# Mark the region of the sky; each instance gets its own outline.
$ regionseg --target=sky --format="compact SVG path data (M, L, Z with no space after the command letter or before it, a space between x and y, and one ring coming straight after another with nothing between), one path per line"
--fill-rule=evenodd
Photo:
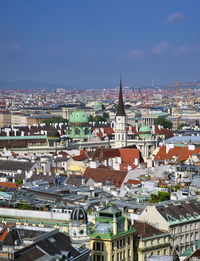
M200 0L75 0L0 0L0 80L11 81L28 80L62 84L69 86L84 88L113 88L119 81L120 72L122 75L124 85L137 86L151 86L153 80L154 86L167 83L172 83L176 80L189 82L200 79L200 18L199 14Z

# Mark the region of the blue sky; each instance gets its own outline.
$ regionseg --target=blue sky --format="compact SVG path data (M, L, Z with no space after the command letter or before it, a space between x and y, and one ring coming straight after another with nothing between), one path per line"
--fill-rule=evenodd
M179 80L184 81L200 80L200 19L199 15L200 5L200 0L76 0L0 0L0 80L35 80L81 87L114 87L119 81L119 74L123 73L124 85L139 86L151 85L152 78L158 84Z

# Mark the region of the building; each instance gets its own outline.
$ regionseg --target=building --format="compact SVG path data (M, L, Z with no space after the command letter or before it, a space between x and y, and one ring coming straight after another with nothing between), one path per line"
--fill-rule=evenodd
M136 230L135 234L136 234L137 241L136 246L137 251L135 251L136 254L134 260L137 261L146 261L147 257L154 255L169 256L170 254L170 243L169 238L170 234L168 232L166 233L162 231L147 223L135 220L134 221L133 228L137 229Z
M186 200L178 201L172 202L174 201L168 201L157 204L153 206L147 206L141 214L139 219L153 225L157 228L161 230L168 231L170 234L170 243L172 248L175 249L178 247L180 255L200 237L200 205L198 200L194 198L189 198Z
M88 117L84 111L78 109L78 110L73 112L70 117L69 121L69 125L67 128L67 132L71 139L72 138L74 140L80 140L84 141L86 138L87 140L90 135L91 137L91 127L89 126L89 122Z
M88 220L86 211L82 208L80 207L78 207L72 210L69 226L69 234L73 244L74 245L81 247L79 246L85 245L88 249L90 244L90 239L88 227Z
M0 252L0 258L4 258L7 260L43 260L60 261L64 260L79 261L89 261L90 250L85 248L83 249L77 249L72 246L71 242L70 237L56 230L44 233L33 228L31 230L25 229L20 229L5 227L0 233L1 245L3 251Z
M127 147L127 140L126 123L126 114L124 108L123 98L122 91L122 81L120 77L120 84L119 99L117 111L116 116L115 134L115 148Z
M0 128L5 127L11 125L11 115L9 110L1 110L0 113Z
M90 233L91 241L90 245L92 261L108 261L133 260L134 255L133 238L133 232L136 230L132 227L129 227L127 217L123 216L121 210L116 207L112 205L108 205L108 206L99 211L95 219L95 225L91 229Z

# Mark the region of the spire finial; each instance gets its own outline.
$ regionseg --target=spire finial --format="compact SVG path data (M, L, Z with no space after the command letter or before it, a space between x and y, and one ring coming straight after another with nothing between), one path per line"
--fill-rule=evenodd
M116 116L126 116L124 108L123 98L122 91L122 75L120 72L120 85L119 96L119 100L118 105L117 112Z

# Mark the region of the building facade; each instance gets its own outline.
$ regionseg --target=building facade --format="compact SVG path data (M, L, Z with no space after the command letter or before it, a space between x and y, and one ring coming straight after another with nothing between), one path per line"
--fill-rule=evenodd
M200 237L200 202L196 199L192 198L187 200L175 201L176 202L171 201L160 203L154 206L147 206L144 210L140 216L140 220L145 221L153 225L159 229L167 231L170 233L170 242L172 249L178 249L180 255Z
M91 261L109 261L134 260L134 243L133 239L134 237L133 233L135 231L133 227L129 227L127 217L124 217L121 210L111 205L109 205L99 212L95 219L95 223L93 228L91 228L90 234L91 240L90 244L91 254Z

